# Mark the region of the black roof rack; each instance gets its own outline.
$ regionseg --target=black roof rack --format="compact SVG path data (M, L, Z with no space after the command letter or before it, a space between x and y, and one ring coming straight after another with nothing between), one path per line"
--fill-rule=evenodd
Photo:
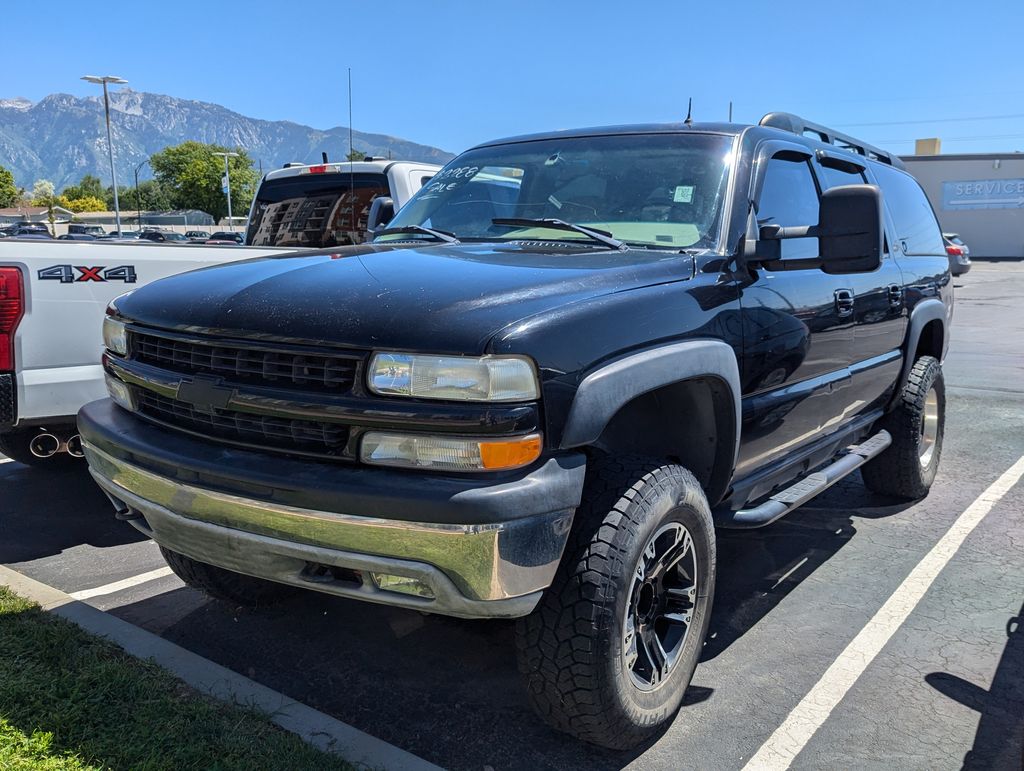
M775 128L802 136L809 136L836 147L901 169L905 168L903 163L896 155L866 143L853 137L822 125L810 122L794 114L783 112L773 112L765 115L759 122L760 126Z

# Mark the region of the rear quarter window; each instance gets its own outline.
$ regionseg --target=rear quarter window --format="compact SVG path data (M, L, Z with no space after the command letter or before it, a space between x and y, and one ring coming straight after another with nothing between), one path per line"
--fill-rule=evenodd
M894 224L897 238L902 245L904 253L910 255L933 255L946 256L940 229L933 210L924 192L914 178L904 172L885 166L875 165L873 171L883 192L883 198Z

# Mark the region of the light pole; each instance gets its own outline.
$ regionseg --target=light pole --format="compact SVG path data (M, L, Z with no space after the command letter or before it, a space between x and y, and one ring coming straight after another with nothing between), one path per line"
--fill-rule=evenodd
M139 172L143 166L149 163L149 159L147 158L135 167L134 175L137 203L137 230L141 230L141 197L139 187Z
M87 75L80 78L88 82L102 85L103 89L106 126L108 145L108 152L111 174L114 196L116 226L118 237L121 233L121 225L117 184L112 149L108 84L127 84L126 80L116 76L99 76Z
M224 157L225 179L225 189L227 197L229 231L233 233L232 206L230 184L229 157L239 157L239 153L233 152L214 152L213 155Z

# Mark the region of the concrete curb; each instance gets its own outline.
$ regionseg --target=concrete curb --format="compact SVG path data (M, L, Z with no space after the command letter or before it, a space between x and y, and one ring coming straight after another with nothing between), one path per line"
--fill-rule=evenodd
M133 656L154 661L197 690L221 700L257 709L267 714L274 723L323 751L338 755L354 764L397 771L438 771L439 767L234 672L138 627L71 597L61 591L0 565L0 583L15 593L37 603L45 610L72 622L89 632L110 640Z

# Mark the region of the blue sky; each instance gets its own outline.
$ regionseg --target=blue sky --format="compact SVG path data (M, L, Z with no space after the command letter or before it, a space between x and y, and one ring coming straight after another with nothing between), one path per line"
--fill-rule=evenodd
M941 136L944 152L1024 151L1024 1L854 0L845 3L736 0L712 2L501 1L277 2L224 0L160 3L112 1L89 5L53 0L34 23L17 25L4 37L6 67L0 97L24 96L35 101L50 93L95 94L96 88L78 80L81 74L115 74L129 79L131 88L218 103L251 117L291 120L321 128L347 124L346 67L353 67L355 128L391 134L456 152L485 139L554 128L681 119L692 95L696 120L725 120L731 98L737 121L755 121L768 110L787 110L847 131L900 153L912 153L914 137Z

